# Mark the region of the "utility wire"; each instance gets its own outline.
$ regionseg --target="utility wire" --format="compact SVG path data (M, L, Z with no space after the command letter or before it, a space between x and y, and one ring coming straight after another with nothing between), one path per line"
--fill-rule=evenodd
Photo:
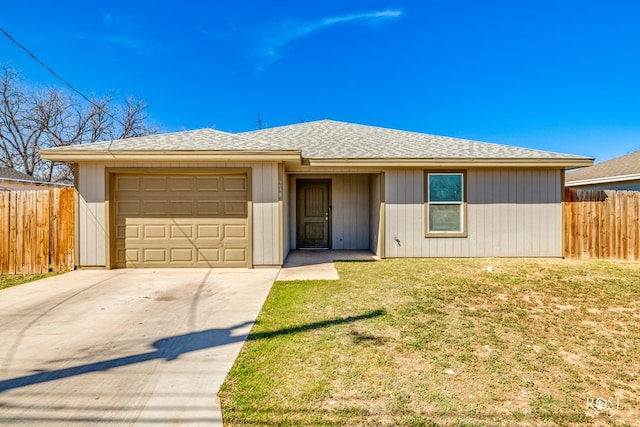
M84 99L93 105L99 108L94 102L73 86L66 80L59 75L41 60L27 48L21 44L15 39L6 31L0 26L0 31L10 40L20 48L23 50L37 62L59 80Z
M104 109L104 107L97 104L92 100L77 89L66 80L58 74L45 63L41 60L33 53L27 48L20 43L7 32L4 28L0 27L0 31L11 41L31 57L39 64L43 67L55 77L62 82L67 86L74 92L92 105L105 113L115 121L121 125L125 127L127 126L124 123L108 111Z

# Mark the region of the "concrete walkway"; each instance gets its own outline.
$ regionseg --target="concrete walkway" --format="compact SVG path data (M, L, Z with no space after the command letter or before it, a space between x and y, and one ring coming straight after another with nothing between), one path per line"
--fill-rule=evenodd
M330 250L295 250L290 252L285 262L283 267L277 276L277 280L338 280L339 276L335 266L335 261L344 260L348 261L351 260L371 261L379 259L372 253L368 251Z
M205 426L222 426L221 413L217 394L270 290L279 269L165 269L146 270L78 271L0 291L0 425L32 425Z

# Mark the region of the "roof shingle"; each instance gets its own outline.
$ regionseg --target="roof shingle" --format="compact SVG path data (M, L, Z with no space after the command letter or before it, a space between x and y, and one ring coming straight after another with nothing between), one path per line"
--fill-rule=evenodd
M578 181L597 179L603 180L611 177L611 181L615 181L615 177L634 175L640 175L640 150L635 152L606 161L599 163L595 165L573 171L566 174L566 183Z
M38 180L32 176L16 170L12 168L0 167L0 179L4 178L16 180L38 182Z
M585 157L483 142L356 124L327 120L317 121L247 132L240 134L272 143L284 148L292 148L301 149L303 157L315 159L360 159L393 158L419 159L430 158L512 158L577 159Z

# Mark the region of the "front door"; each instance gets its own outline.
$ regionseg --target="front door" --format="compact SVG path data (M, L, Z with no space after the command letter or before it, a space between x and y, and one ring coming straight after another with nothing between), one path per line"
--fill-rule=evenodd
M297 180L297 245L298 249L312 248L319 248L328 249L330 245L329 237L330 233L330 210L329 201L330 181L326 180Z

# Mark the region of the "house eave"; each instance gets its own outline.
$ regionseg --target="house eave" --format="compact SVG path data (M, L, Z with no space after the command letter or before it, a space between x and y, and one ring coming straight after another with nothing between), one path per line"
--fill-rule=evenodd
M303 159L303 164L308 163L309 166L338 167L351 167L355 166L372 167L485 167L538 167L571 168L590 166L593 164L593 159L585 158L568 159L550 158L539 158L535 159L525 158L420 158L381 158L359 159L311 159Z
M626 175L614 176L579 180L567 182L565 184L566 187L570 187L588 185L606 184L610 183L625 182L637 180L640 180L640 174L630 174Z
M88 150L83 151L79 150L67 151L53 149L40 151L42 158L55 161L74 162L112 160L192 160L235 161L283 161L300 163L301 159L299 150L291 150L265 151L261 150L249 151L245 150L241 151L201 150L105 150L96 151Z

